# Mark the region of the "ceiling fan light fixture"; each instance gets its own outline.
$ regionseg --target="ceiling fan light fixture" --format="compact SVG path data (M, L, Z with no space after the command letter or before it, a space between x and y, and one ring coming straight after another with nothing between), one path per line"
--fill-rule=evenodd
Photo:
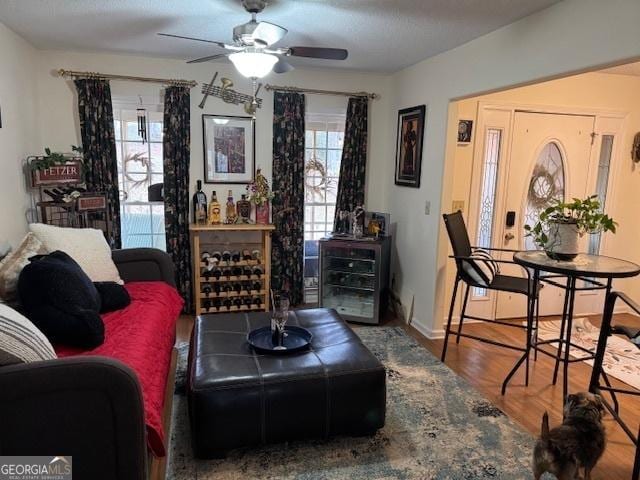
M278 62L278 57L269 53L241 51L232 54L228 57L242 76L249 78L261 78L270 73L273 67Z

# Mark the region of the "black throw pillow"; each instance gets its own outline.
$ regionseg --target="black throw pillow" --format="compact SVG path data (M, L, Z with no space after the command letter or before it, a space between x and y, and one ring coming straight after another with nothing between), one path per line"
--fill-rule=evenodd
M94 285L98 291L101 299L101 308L100 312L103 313L109 312L125 308L132 302L129 294L125 287L115 282L94 282Z
M94 348L104 342L104 325L100 316L101 300L97 289L78 264L69 255L59 250L50 254L32 257L19 276L18 285L19 296L27 317L36 325L51 342L82 348Z

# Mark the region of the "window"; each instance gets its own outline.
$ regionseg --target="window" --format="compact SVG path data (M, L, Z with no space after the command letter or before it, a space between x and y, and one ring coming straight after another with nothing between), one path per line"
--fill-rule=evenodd
M564 201L565 193L564 161L561 151L557 144L553 142L549 142L540 153L535 164L526 194L526 204L524 216L524 224L533 225L538 221L540 213L555 201ZM524 237L524 244L525 250L532 250L539 249L531 237Z
M318 303L318 240L324 237L332 232L344 136L345 115L333 115L307 114L305 121L306 125L305 148L305 191L304 227L305 250L304 267L305 303Z
M483 165L481 190L480 211L478 217L477 239L476 246L486 248L491 247L495 208L495 202L501 140L502 130L490 128L487 132L485 140L485 151ZM483 288L474 287L473 292L473 296L478 297L483 297L487 296L487 290Z
M608 183L610 171L610 165L613 147L614 135L603 135L601 145L598 167L598 172L596 182L596 193L601 204L602 211L604 211L606 200ZM601 232L589 235L589 246L588 250L590 254L599 254L601 242Z
M147 142L143 143L138 134L138 122L136 109L140 105L132 104L114 104L114 117L118 170L118 179L120 192L122 248L151 247L166 250L164 222L164 202L150 202L148 198L148 189L150 185L163 182L163 165L162 144L163 120L162 105L145 105L147 122Z

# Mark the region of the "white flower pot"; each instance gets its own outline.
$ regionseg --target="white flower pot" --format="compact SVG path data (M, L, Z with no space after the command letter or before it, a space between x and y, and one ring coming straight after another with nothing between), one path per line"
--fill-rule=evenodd
M552 223L549 225L548 240L545 250L549 257L560 260L571 260L577 256L579 252L579 231L574 223Z

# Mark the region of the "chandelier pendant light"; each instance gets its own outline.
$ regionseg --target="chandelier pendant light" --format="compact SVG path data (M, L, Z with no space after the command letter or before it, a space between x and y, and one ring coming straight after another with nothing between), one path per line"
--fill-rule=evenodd
M256 48L247 48L246 50L230 54L229 58L239 73L245 77L253 79L261 78L270 73L273 67L278 61L278 56L264 52Z

